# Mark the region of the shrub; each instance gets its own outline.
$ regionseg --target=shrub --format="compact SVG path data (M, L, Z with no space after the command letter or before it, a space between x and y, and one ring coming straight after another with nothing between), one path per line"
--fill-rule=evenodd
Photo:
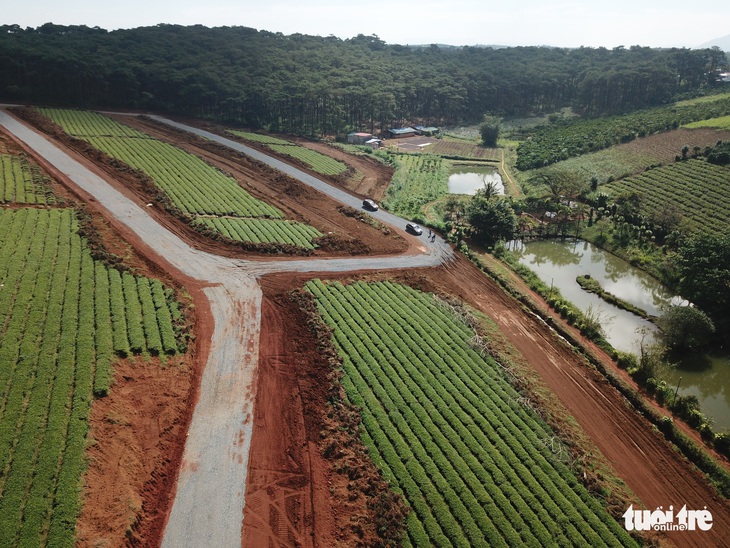
M714 442L715 449L722 454L726 456L730 456L730 432L724 432L715 435Z
M687 352L699 349L706 346L715 330L713 323L705 313L692 306L672 306L664 313L659 322L662 329L662 339L666 346L672 350L679 352Z
M671 435L674 429L674 422L672 418L668 416L664 416L660 421L659 425L659 429L666 435Z
M631 371L638 367L638 363L637 359L635 355L629 353L619 352L617 358L617 364L623 369Z

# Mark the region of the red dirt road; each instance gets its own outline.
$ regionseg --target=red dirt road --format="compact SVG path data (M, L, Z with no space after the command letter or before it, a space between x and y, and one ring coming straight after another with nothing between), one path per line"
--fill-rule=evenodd
M368 278L385 277L395 278L427 290L456 296L494 319L504 334L537 372L614 468L619 476L649 509L674 507L677 512L684 504L689 509L708 509L713 513L714 523L711 531L675 532L655 536L662 544L699 547L724 546L730 535L730 507L695 469L656 432L601 375L539 319L526 311L510 296L469 262L461 258L448 266L405 272L360 273ZM267 419L255 421L252 445L258 448L288 443L315 437L317 432L283 430L276 421L302 425L286 418L300 409L298 399L289 397L298 390L296 379L304 378L318 367L316 359L309 364L298 362L283 376L281 369L260 367L258 393L267 394L266 409L257 408ZM285 288L298 287L311 276L287 274L279 274L262 279L265 302L284 292ZM278 313L278 323L262 325L261 340L270 340L283 330L291 335L287 345L306 344L306 340L297 342L293 335L306 336L288 319L296 316L283 310ZM258 467L267 467L277 456L253 450L251 460L250 475ZM245 522L244 538L260 538L260 525L253 519ZM287 451L287 467L295 461L297 470L306 468L306 458ZM308 489L315 489L319 478L314 474L309 477ZM315 519L310 535L320 534ZM342 278L358 276L358 272L336 276ZM272 498L279 497L274 488ZM276 305L282 307L280 298Z
M628 404L625 398L566 344L556 338L555 334L540 320L516 307L513 300L472 265L449 267L449 275L440 278L453 280L447 284L451 291L495 319L504 333L535 369L608 460L628 486L649 509L674 507L677 511L686 504L688 509L700 510L705 507L713 513L714 525L710 531L674 532L667 534L667 538L678 546L724 546L730 538L730 505L708 485L706 479L672 448L660 434Z
M309 414L321 412L315 387L322 382L321 358L311 351L311 339L297 322L297 316L276 296L302 284L314 274L283 273L262 278L263 297L261 330L255 404L246 496L247 503L243 531L244 545L254 545L267 539L275 544L304 546L348 544L339 526L357 513L357 509L342 505L334 474L316 446L319 434L317 421ZM652 510L659 506L711 510L714 520L709 532L674 532L667 534L665 540L678 546L725 546L730 538L730 506L707 483L626 401L586 360L565 344L541 321L523 309L521 305L466 260L461 258L446 266L421 269L407 276L424 289L455 295L490 316L573 416L632 491ZM365 243L374 245L382 235L368 232L359 236ZM401 270L376 274L382 276L403 276Z

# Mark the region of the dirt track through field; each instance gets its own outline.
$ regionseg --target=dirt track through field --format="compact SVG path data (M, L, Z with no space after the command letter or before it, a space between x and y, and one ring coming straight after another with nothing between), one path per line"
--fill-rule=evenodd
M685 504L691 509L709 508L715 518L715 527L707 534L699 532L676 532L670 535L673 542L683 546L720 546L730 533L730 509L726 501L717 495L700 474L688 468L688 463L676 455L668 443L659 436L596 371L585 366L583 360L560 342L544 324L515 306L515 302L472 266L449 261L445 272L433 276L449 279L445 284L452 294L463 293L462 298L473 303L494 318L513 343L535 368L589 435L619 474L649 509L673 505L679 509ZM334 267L341 260L303 261L295 269L291 263L266 264L260 275L268 272L307 271L311 268L341 272L356 265L346 260L335 268L319 268L324 264ZM218 140L227 146L245 152L241 145L208 133L195 130L200 135ZM356 198L350 205L356 208L359 203ZM382 268L388 268L388 263L381 263ZM353 199L343 195L342 200Z
M228 259L192 248L174 233L158 224L142 206L119 191L73 156L0 109L0 124L38 158L39 162L51 172L71 181L89 198L99 202L111 216L136 235L146 248L145 253L203 285L215 326L201 380L199 396L189 429L174 500L162 542L163 546L178 548L188 546L240 547L253 407L261 314L261 294L256 278L267 273L287 271L338 271L435 266L452 256L448 245L440 240L423 247L421 254L387 258L275 261L264 262ZM293 169L289 174L300 175L310 183L325 184L308 175ZM406 222L382 211L381 220L391 217L399 228ZM338 190L320 187L333 192Z
M615 391L567 347L563 347L544 324L527 316L516 303L465 260L451 261L449 246L439 239L433 247L420 240L419 254L385 258L254 261L228 259L192 248L171 231L159 225L139 203L121 193L99 175L1 110L0 123L17 135L49 170L73 181L89 198L99 202L128 234L136 234L135 244L146 248L146 254L202 285L215 324L201 381L199 400L194 412L178 481L177 491L163 541L164 546L240 546L257 377L262 297L257 279L273 272L294 279L287 272L338 272L425 267L447 263L446 267L428 270L435 283L490 315L576 418L633 491L651 510L660 505L701 509L706 504L716 521L708 533L686 533L671 536L679 545L710 546L726 545L730 534L730 510L726 501L719 498L700 475L690 467ZM261 491L283 483L282 500L290 494L292 477L273 474L253 477ZM339 190L348 204L359 208L359 199ZM301 172L283 163L281 167L298 179ZM243 152L242 145L223 139L222 143ZM402 228L404 221L394 218L396 228ZM174 123L180 130L189 127ZM328 194L333 188L321 187ZM214 135L203 131L206 138Z

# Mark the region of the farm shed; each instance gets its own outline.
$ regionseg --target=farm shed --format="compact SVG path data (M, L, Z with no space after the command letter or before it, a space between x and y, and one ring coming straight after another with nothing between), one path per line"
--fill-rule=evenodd
M415 129L422 135L428 136L432 136L438 134L440 131L440 129L436 127L416 126L415 125Z
M369 140L373 139L373 135L369 133L359 132L352 132L347 135L347 142L350 144L366 144Z
M370 146L373 149L377 149L381 147L383 142L381 139L373 138L365 142L365 144Z
M396 128L388 129L387 132L391 138L401 137L409 137L413 136L418 135L418 131L414 128L410 127L406 127L404 128Z

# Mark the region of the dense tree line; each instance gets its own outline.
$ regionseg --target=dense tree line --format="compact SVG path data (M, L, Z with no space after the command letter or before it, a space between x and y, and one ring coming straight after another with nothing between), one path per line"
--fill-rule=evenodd
M503 116L550 112L566 106L591 117L662 104L681 92L693 92L714 82L718 72L726 63L725 54L716 48L698 50L634 47L565 49L541 47L490 48L389 45L373 35L342 40L333 36L286 35L242 27L217 27L164 25L113 31L82 26L60 26L49 23L37 28L22 28L17 25L0 25L0 99L62 106L146 109L204 117L232 123L302 134L339 133L353 129L378 131L390 126L418 122L435 125L481 121L486 113Z
M730 231L719 235L698 235L688 240L681 245L678 251L676 264L679 278L678 285L683 295L709 315L715 323L718 333L727 333L730 328ZM723 339L717 342L723 346L728 342Z

